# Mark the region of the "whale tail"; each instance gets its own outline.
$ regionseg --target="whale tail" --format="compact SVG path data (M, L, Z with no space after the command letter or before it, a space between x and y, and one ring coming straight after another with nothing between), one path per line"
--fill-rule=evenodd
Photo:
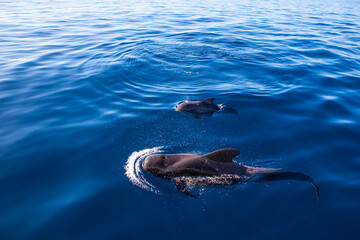
M284 171L278 170L268 170L266 171L262 170L257 171L259 172L254 171L257 176L257 177L256 181L261 182L269 181L286 180L292 180L305 181L310 183L315 189L319 206L320 208L320 199L319 190L318 186L314 183L313 179L307 175L299 172Z
M233 114L237 115L238 120L240 120L240 117L236 109L230 108L225 106L221 106L221 110L219 110L223 113L226 113Z

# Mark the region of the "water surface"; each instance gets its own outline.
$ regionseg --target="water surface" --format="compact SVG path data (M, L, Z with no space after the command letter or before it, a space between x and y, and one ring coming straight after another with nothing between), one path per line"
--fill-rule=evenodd
M201 239L237 238L245 239L357 239L360 210L360 94L360 2L356 0L287 1L283 0L236 0L185 1L181 0L103 1L30 0L26 1L1 1L0 23L0 239L7 239ZM271 167L303 172L311 176L320 188L322 205L319 210L311 185L300 182L274 182L267 184L248 184L229 187L195 188L200 198L192 199L177 192L171 182L146 175L136 163L147 154L159 151L171 153L186 152L201 154L228 147L239 149L242 153L236 161L250 166ZM240 120L229 114L215 114L212 118L197 119L174 112L174 106L182 100L199 100L213 96L218 104L222 103L239 110Z

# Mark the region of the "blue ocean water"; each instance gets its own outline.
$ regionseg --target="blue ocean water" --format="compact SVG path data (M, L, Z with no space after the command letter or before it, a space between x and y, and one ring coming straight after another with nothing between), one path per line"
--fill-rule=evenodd
M135 0L113 1L47 0L3 1L0 7L0 239L258 239L359 239L360 199L360 0L293 0L206 0ZM185 152L202 154L228 147L239 149L242 153L235 161L249 166L272 167L302 172L311 176L320 188L321 204L319 209L313 188L305 182L282 181L265 184L250 183L242 185L192 189L200 196L194 199L177 192L171 182L145 174L139 166L145 156L158 152L178 153ZM230 114L216 114L212 117L197 119L174 112L174 106L182 100L199 100L214 96L216 102L238 109L240 120Z

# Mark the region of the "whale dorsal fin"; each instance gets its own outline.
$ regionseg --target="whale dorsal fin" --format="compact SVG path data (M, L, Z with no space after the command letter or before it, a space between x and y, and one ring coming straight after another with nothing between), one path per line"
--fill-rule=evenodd
M216 98L207 98L201 101L202 102L209 104L212 104L215 99Z
M233 163L233 158L241 153L240 152L240 151L236 149L232 149L228 148L229 149L223 149L212 152L204 155L204 157L208 158L208 159L216 162L225 163Z

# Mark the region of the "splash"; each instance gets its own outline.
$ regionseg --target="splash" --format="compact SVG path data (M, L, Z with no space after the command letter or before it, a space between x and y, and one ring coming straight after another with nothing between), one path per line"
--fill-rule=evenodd
M148 191L153 191L151 192L159 193L159 190L157 188L147 181L143 173L141 166L142 161L149 155L163 152L163 147L153 147L155 148L145 149L137 152L133 152L126 163L125 168L126 171L125 174L133 184L142 188Z
M176 178L186 183L186 185L191 186L197 186L204 187L208 186L225 185L231 185L240 183L244 184L248 182L250 178L247 176L243 176L228 174L222 174L224 175L214 176L210 176L190 177L178 177Z

